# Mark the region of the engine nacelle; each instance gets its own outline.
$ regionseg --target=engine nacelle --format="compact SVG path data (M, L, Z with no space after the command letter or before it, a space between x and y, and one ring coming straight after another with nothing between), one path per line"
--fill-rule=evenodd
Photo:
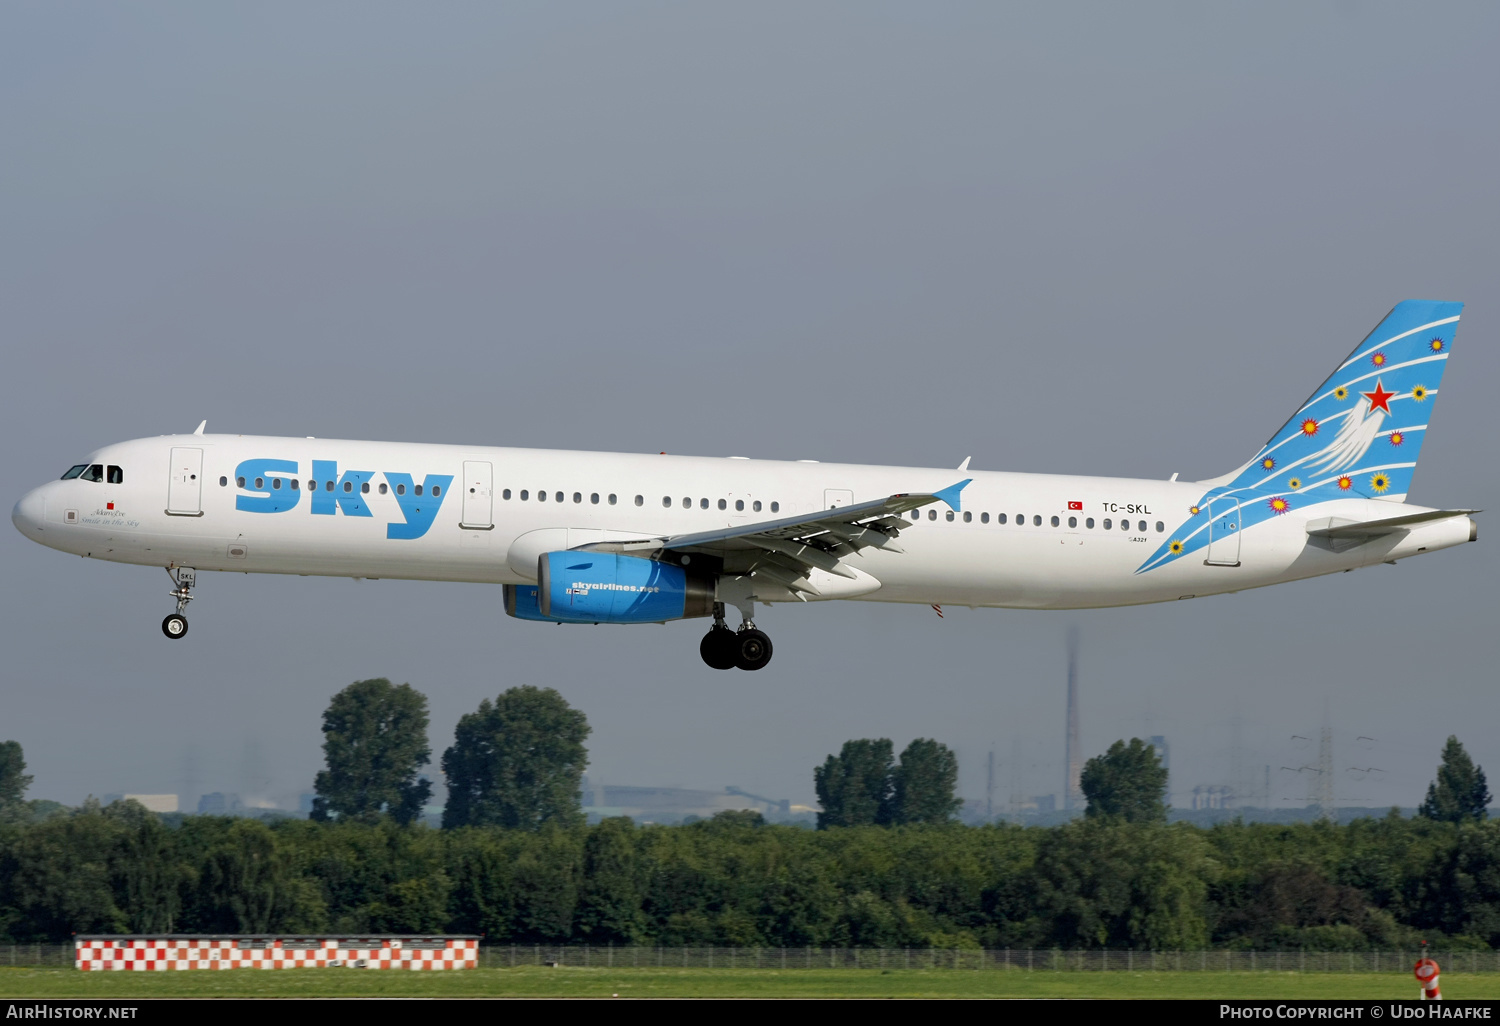
M715 599L714 578L691 574L681 566L654 560L611 553L572 551L544 553L538 560L538 585L505 586L506 613L517 618L565 623L646 623L712 615Z

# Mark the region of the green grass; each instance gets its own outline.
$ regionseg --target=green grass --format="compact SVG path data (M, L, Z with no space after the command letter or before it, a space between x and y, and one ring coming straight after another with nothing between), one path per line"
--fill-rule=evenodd
M736 997L759 998L825 997L956 998L991 997L1266 999L1411 999L1417 995L1416 982L1406 973L1184 972L1137 973L1029 972L1022 970L689 969L525 968L430 972L339 969L136 972L81 972L71 969L0 968L0 998L317 997ZM1449 999L1500 999L1500 974L1443 973L1443 995Z

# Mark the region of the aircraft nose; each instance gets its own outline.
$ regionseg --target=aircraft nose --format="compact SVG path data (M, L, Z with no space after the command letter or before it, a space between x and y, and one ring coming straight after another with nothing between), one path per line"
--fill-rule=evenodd
M37 533L43 529L45 520L45 499L42 489L38 488L29 492L18 501L13 509L12 520L17 529L26 534Z

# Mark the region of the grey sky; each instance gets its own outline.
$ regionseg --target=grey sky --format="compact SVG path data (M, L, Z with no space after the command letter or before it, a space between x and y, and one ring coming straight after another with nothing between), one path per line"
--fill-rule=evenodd
M194 428L223 431L759 456L1057 472L1207 478L1244 461L1391 306L1408 297L1468 303L1411 499L1435 505L1499 508L1490 391L1497 378L1497 7L1489 4L166 5L0 6L0 439L8 503L101 443ZM812 766L849 736L936 737L960 750L963 792L982 797L984 753L995 745L1005 794L1016 752L1026 794L1061 788L1065 628L1082 627L1085 749L1136 733L1169 735L1176 793L1226 781L1234 713L1253 766L1272 764L1274 804L1304 798L1307 785L1277 767L1316 760L1290 738L1315 735L1327 700L1337 734L1338 797L1369 804L1418 802L1449 732L1500 771L1494 589L1500 527L1482 518L1480 544L1356 574L1184 604L1073 614L842 604L766 610L777 659L755 676L707 671L695 653L702 622L640 628L542 626L506 619L497 587L206 575L184 644L160 637L168 581L162 571L77 560L2 531L0 736L23 742L39 796L74 802L91 792L239 789L268 772L277 796L311 788L327 696L362 676L409 681L431 697L435 752L482 697L519 683L556 685L593 723L591 777L617 783L724 786L810 801Z

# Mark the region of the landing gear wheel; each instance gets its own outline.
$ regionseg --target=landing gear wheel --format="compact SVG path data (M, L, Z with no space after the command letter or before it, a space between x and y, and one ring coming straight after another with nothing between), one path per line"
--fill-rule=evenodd
M770 638L763 632L755 628L748 628L735 635L735 665L742 670L751 671L760 669L770 662L773 652L773 647Z
M730 670L736 666L738 646L738 637L734 632L723 626L716 626L707 632L700 643L700 654L704 662L711 668L718 670Z
M162 630L166 637L175 640L182 638L187 633L188 623L185 617L180 614L170 614L162 621Z

